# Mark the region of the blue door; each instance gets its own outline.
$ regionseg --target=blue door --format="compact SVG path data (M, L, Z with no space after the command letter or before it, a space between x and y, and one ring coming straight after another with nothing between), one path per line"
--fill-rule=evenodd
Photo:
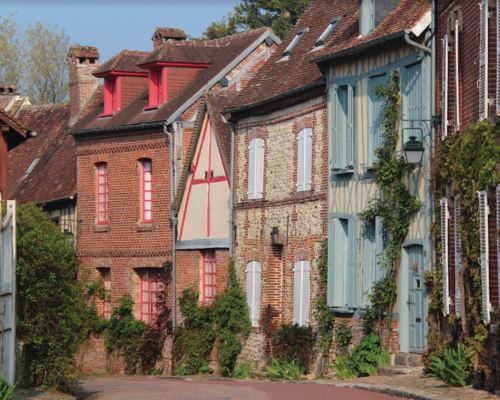
M409 351L419 353L423 351L424 345L424 325L423 304L424 298L423 275L423 250L422 246L411 246L407 248L408 256L408 260L409 294L407 303L409 314Z

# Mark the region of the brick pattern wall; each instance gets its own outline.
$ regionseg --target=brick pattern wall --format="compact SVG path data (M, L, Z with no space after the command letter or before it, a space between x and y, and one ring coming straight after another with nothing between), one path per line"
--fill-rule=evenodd
M122 76L120 80L121 80L121 107L122 109L141 92L148 87L149 81L147 77Z
M203 68L198 68L176 67L167 67L167 87L168 99L172 99L176 94L202 71L205 69Z

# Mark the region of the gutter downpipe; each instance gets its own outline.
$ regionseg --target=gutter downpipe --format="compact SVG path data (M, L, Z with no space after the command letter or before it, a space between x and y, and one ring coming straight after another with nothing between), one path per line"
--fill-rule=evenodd
M229 126L231 133L231 149L230 166L231 170L230 181L230 192L229 207L230 211L229 218L229 257L232 258L233 254L233 206L234 184L234 156L235 136L235 132L234 123L230 122L225 118L224 114L221 114L221 118L223 122Z
M176 228L177 218L175 217L174 204L173 188L174 184L173 177L174 162L173 155L173 139L171 133L167 131L167 126L166 122L163 126L164 133L169 137L170 166L170 202L171 214L170 221L172 225L172 333L176 332L175 331L176 309L176 267L175 260L176 232Z
M428 54L432 54L432 50L422 45L421 44L411 40L409 36L409 35L411 32L411 30L407 29L405 29L404 34L404 38L405 42L412 46L417 48L428 53Z

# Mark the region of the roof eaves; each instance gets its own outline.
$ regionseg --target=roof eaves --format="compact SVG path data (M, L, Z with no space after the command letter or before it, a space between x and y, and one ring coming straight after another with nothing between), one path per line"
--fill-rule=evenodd
M249 55L257 46L269 37L279 45L281 41L272 31L267 30L249 46L247 46L247 49L236 58L218 74L213 78L180 107L167 119L166 124L169 125L175 121L199 98L204 92L212 87Z
M368 49L372 47L395 39L403 38L405 34L405 29L397 32L368 41L355 46L351 47L335 52L311 59L307 62L312 63L318 63L330 60L353 55L359 53Z
M289 97L298 93L307 91L326 84L326 79L322 78L318 80L307 85L303 86L284 92L272 97L245 105L229 109L223 111L222 114L226 114L230 113L232 114L247 111L268 104L286 97Z
M97 128L84 130L74 131L69 131L68 134L71 135L81 135L90 134L111 132L118 131L142 130L160 127L166 124L164 121L160 121L152 123L148 123L129 125L118 126Z

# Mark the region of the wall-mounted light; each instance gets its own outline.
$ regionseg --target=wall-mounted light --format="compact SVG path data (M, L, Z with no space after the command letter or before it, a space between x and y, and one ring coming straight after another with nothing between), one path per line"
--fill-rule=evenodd
M280 245L279 240L279 231L278 227L273 227L270 236L271 234L271 238L272 244L273 246Z
M423 156L424 150L424 146L421 141L417 140L417 136L413 135L409 137L410 140L403 144L403 153L406 164L421 164ZM419 131L423 140L423 130L420 128L411 128L407 128L403 129L403 134L405 130Z

